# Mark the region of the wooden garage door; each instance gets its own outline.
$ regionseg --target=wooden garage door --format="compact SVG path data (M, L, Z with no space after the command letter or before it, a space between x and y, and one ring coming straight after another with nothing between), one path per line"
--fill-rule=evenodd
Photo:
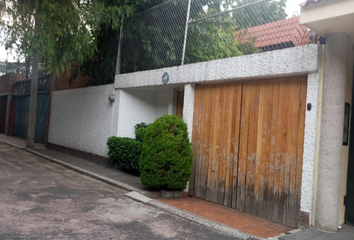
M306 94L307 83L306 78L292 78L217 85L197 86L196 91L193 136L193 149L194 153L193 172L190 183L190 194L198 197L297 228L300 198L304 133Z

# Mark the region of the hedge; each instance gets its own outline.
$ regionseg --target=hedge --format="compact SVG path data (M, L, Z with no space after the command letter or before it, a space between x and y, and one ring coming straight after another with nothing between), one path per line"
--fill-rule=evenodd
M139 172L139 156L140 158L142 143L130 138L110 137L107 142L107 145L109 149L108 156L113 165L119 167L123 170L131 173L138 174Z

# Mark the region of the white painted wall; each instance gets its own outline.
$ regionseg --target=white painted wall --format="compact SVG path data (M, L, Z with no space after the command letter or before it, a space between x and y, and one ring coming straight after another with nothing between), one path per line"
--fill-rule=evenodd
M237 79L241 80L252 80L256 77L258 78L291 76L316 72L318 68L319 49L318 45L313 44L306 46L290 48L279 50L261 53L242 56L211 61L153 70L137 72L133 73L116 75L115 83L115 87L121 89L126 88L163 85L162 80L162 76L166 71L170 77L169 85L177 84L218 82L223 81L230 82Z
M310 103L312 107L311 111L306 110L305 121L304 146L303 157L302 176L301 195L300 210L309 213L310 217L309 218L310 222L312 212L314 180L315 162L316 151L317 131L318 103L319 85L320 73L313 73L308 75L307 88L307 92L306 105Z
M118 90L120 93L119 101L118 124L117 136L122 137L128 137L135 138L135 131L134 126L139 123L143 122L147 123L151 123L155 121L158 117L168 114L173 114L175 108L174 101L174 93L173 89L168 89L160 91L138 90L128 89L130 90Z
M71 90L55 91L52 94L51 113L50 117L49 138L49 142L54 144L95 154L102 156L107 156L107 149L106 144L108 137L112 135L112 120L114 103L112 103L108 100L108 96L113 93L114 85L105 85L103 86L91 87Z
M193 84L186 84L184 90L184 95L183 114L183 119L186 123L188 128L188 134L190 141L192 141L193 127L194 112L195 92L195 85Z

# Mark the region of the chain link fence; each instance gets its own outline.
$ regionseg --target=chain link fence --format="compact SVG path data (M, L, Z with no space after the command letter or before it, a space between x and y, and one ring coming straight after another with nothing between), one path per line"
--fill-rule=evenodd
M300 25L298 17L289 18L285 11L287 0L169 0L152 8L136 14L124 21L122 38L120 42L121 46L121 56L120 73L126 73L154 69L238 56L310 44L310 32Z

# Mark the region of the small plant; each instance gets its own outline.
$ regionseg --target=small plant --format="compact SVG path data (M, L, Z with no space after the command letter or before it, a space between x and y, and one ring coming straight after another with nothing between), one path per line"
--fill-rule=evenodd
M178 116L167 115L158 119L147 128L145 135L139 164L141 173L140 177L143 184L153 188L169 190L182 190L185 188L191 174L192 160L192 153L191 144L188 137L187 126Z
M110 137L107 142L107 145L109 149L108 156L113 165L119 167L123 170L135 174L139 174L139 156L140 158L142 143L130 138Z
M143 123L140 123L136 125L135 126L135 132L136 140L140 142L143 142L144 138L147 128L150 125L146 123L141 122Z

